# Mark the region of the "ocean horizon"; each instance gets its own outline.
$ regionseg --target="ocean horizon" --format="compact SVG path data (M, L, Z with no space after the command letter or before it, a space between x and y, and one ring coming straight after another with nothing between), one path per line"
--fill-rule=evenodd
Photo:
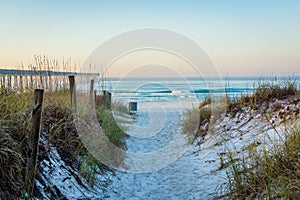
M241 95L249 94L255 90L260 84L280 84L289 81L295 81L299 82L300 76L296 75L297 76L238 76L216 77L143 77L145 78L139 77L106 78L105 80L100 81L96 84L96 88L99 92L105 90L109 91L112 93L114 100L129 101L136 101L140 102L151 101L163 101L172 102L180 100L181 101L190 101L197 102L203 100L206 96L221 97L226 95L230 98L238 97Z

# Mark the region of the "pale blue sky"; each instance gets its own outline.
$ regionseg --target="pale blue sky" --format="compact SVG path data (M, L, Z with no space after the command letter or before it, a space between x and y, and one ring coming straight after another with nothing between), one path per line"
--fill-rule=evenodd
M45 54L51 57L58 58L71 56L73 60L79 60L83 62L92 51L104 41L119 33L129 30L146 27L154 27L170 29L189 36L204 48L223 74L230 75L263 75L284 74L288 75L300 73L300 1L275 1L234 1L230 0L184 1L169 0L165 1L152 0L148 1L90 1L54 0L50 1L40 0L14 0L10 1L0 1L0 17L1 21L0 30L0 67L15 67L22 61L26 63L30 62L34 54Z

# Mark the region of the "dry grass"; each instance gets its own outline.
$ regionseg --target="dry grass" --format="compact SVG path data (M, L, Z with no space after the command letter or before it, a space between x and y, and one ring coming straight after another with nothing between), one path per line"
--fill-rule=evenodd
M228 110L232 115L233 116L239 111L241 111L241 108L246 106L251 108L252 109L259 109L263 107L263 106L267 106L269 102L274 102L274 100L280 100L288 98L292 96L299 96L299 83L296 81L286 81L278 84L270 83L260 83L257 89L251 94L246 95L242 95L240 98L233 101L228 102Z
M227 168L227 184L219 186L217 199L223 198L226 199L300 199L300 137L299 126L287 132L285 136L286 140L281 143L269 142L273 148L269 149L261 145L259 149L256 145L251 144L245 149L244 156L236 155L232 152L228 152L225 156L220 158L222 162L221 164L223 169ZM272 83L261 83L257 89L252 93L247 95L242 95L239 99L231 100L227 96L219 102L226 103L225 110L227 116L234 117L238 112L242 112L244 108L257 110L263 114L265 113L267 108L271 105L272 111L281 109L282 105L277 105L280 100L286 100L291 103L300 98L299 85L296 81L287 81L277 85ZM191 110L186 113L186 118L183 122L183 131L193 139L197 138L203 138L208 132L211 121L212 109L211 110L212 100L207 98L200 104L199 108ZM199 125L195 131L195 124Z
M30 112L31 101L29 101L31 94L16 93L11 91L5 90L1 90L0 93L0 167L0 199L10 198L14 198L20 196L23 184L23 178L25 166L25 157L27 149L26 142L26 137L30 130L29 126L31 117Z
M0 167L1 165L0 172L0 199L12 198L10 199L15 198L21 196L21 192L23 185L23 167L25 163L24 158L22 154L20 149L21 145L18 141L14 140L8 133L1 129L0 132Z
M247 156L242 158L229 153L227 159L229 164L229 169L227 173L228 181L224 188L220 197L224 198L235 199L300 199L300 137L300 129L297 127L286 133L286 140L281 144L273 144L273 149L267 149L265 146L259 150L255 148L249 148Z
M27 153L27 138L30 132L31 122L31 114L33 106L33 92L20 92L9 91L1 88L0 93L0 182L0 199L11 198L17 198L22 196L22 191L24 187L25 162ZM77 170L93 184L93 178L95 174L94 168L96 165L98 169L97 173L106 168L89 154L84 147L79 139L74 122L73 115L70 108L70 96L67 90L53 92L46 92L44 98L44 103L42 115L42 132L41 137L44 137L48 142L56 147L62 159L76 170ZM99 112L99 118L109 137L115 144L122 146L123 144L122 140L123 132L118 127L109 111L105 108ZM48 155L44 151L44 144L40 144L40 150L39 161ZM84 159L79 159L81 157Z
M217 198L234 199L300 199L300 142L300 131L299 127L294 127L286 132L284 136L285 140L283 140L279 143L271 140L267 141L269 148L264 145L258 146L250 143L243 155L236 155L232 152L228 152L225 157L220 159L225 160L228 168L227 173L227 184L221 185L218 191L219 195ZM277 105L278 100L293 100L299 98L299 84L296 82L285 82L281 85L267 84L261 84L253 94L241 97L240 99L230 102L228 112L232 117L244 107L248 107L259 110L263 115L267 115L265 110L271 105L272 111L281 109L281 105ZM278 135L279 133L275 130Z
M72 111L68 108L48 105L44 107L43 114L42 125L42 130L49 134L46 136L48 141L56 147L61 157L68 165L73 166L78 169L78 164L77 160L78 156L84 147L79 139L74 122Z
M13 75L9 75L3 76L7 78L5 78L5 84L0 74L1 84L0 88L8 90L21 91L27 90L32 90L35 88L43 88L49 91L57 91L67 89L69 85L68 80L68 76L62 74L58 75L54 75L48 74L47 76L41 72L51 71L60 72L77 72L77 68L80 64L71 60L71 58L54 59L44 55L35 55L30 63L26 66L22 64L15 69L18 70L30 70L35 71L35 75L28 74L24 74L27 72L22 72L22 74L17 74L17 76ZM15 82L15 77L19 78L17 82Z
M189 110L184 113L184 120L180 123L183 128L183 133L187 135L190 142L193 143L196 138L201 137L203 138L206 134L208 130L211 117L212 111L210 107L211 99L210 101L208 97L205 101L203 101L199 107Z

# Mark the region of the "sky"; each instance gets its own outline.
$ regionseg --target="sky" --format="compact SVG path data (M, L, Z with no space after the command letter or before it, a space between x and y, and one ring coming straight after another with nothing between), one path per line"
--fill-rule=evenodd
M192 0L188 1L164 0L139 1L127 0L117 1L87 0L83 1L75 0L14 0L8 1L0 0L0 68L17 68L21 63L28 64L32 61L34 55L46 55L52 58L68 58L83 63L94 50L105 41L121 33L135 29L147 27L154 27L176 31L190 38L201 46L205 50L212 61L217 67L221 74L228 76L249 75L300 75L300 1L294 0L279 1L275 0L260 1L256 0L249 1L237 0ZM110 72L112 76L120 76L120 67ZM183 65L177 68L183 73L190 75ZM131 61L124 59L130 65L137 57L130 55ZM139 58L144 57L148 58L147 51L143 54L139 53ZM124 65L120 60L119 65Z

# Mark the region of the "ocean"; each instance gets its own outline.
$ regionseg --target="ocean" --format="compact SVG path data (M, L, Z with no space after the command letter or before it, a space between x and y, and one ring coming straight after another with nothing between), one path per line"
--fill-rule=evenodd
M184 78L108 78L104 81L99 81L97 85L98 91L107 90L111 92L114 100L144 102L173 102L177 101L186 102L197 102L202 101L206 96L221 97L226 95L232 98L236 98L243 94L249 94L255 90L261 83L280 84L287 81L300 81L300 76L292 76L290 77L235 77L213 78L190 77Z

